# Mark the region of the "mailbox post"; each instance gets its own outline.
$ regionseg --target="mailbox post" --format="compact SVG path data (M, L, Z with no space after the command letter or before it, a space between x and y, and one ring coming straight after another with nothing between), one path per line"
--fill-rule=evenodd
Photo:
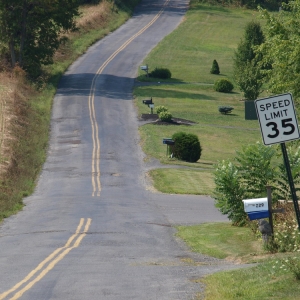
M152 97L149 99L142 100L143 104L148 105L148 106L151 110L151 114L153 114L154 102L153 104Z
M170 148L172 148L174 146L175 142L175 141L170 138L164 138L163 140L163 144L166 144L167 146L167 156L168 156L170 152Z
M148 70L148 65L143 65L145 66L140 66L140 69L146 72L146 76L149 77Z

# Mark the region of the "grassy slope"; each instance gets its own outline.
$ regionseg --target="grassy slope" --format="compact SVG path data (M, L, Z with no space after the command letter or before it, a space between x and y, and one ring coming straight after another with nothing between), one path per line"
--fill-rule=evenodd
M235 299L244 300L250 300L299 299L300 288L299 281L295 280L292 273L286 270L282 265L281 261L289 257L296 257L300 259L299 253L284 253L270 254L265 252L261 247L261 243L251 232L248 228L235 227L227 223L213 223L193 226L177 226L178 231L177 235L184 240L191 249L193 251L220 258L226 259L232 261L246 263L251 263L260 262L254 267L216 273L195 281L205 283L205 300L231 300ZM203 299L202 295L198 295L198 299Z
M169 85L164 84L135 88L136 104L140 113L149 113L149 108L142 104L142 99L152 97L155 105L163 105L167 107L174 117L191 120L198 123L192 126L169 126L145 125L140 128L144 152L164 163L175 164L207 169L205 173L198 171L181 170L176 173L172 170L165 169L152 171L151 174L154 179L155 187L164 192L183 193L211 194L214 186L212 174L212 165L220 160L234 157L236 151L244 145L261 139L258 121L246 121L244 117L244 104L241 100L242 96L236 88L231 94L214 92L212 83L219 78L226 77L232 80L232 59L234 51L243 34L245 24L258 16L256 12L248 10L205 5L193 0L191 6L183 23L157 46L145 60L143 64L148 64L150 69L157 67L166 67L171 69L173 84ZM190 164L166 158L166 146L162 144L162 138L172 136L177 130L197 134L203 149L201 159L196 164ZM218 106L227 105L234 107L233 113L229 115L223 115L218 112ZM218 62L221 71L220 75L210 75L210 69L215 58ZM206 176L195 189L194 177L202 178ZM141 70L139 80L145 80Z
M156 158L165 163L190 166L194 169L161 169L152 171L156 188L166 193L183 193L204 194L211 193L213 187L212 172L214 163L219 159L232 158L236 151L246 144L261 139L257 121L245 121L243 104L238 100L242 97L237 90L230 94L223 94L214 92L211 85L217 77L226 77L232 80L232 57L234 49L243 33L243 28L246 23L255 17L256 13L239 9L231 9L206 6L194 1L184 23L174 32L159 44L145 61L151 67L168 67L172 72L174 85L165 85L141 87L135 89L136 104L140 113L149 113L149 109L140 102L143 98L153 97L155 105L165 105L174 116L195 121L198 125L190 126L169 126L145 125L140 128L144 149L147 154ZM177 226L178 234L190 247L194 251L221 258L244 262L261 262L256 267L214 274L198 280L206 285L205 300L214 300L299 299L300 286L291 273L287 272L276 263L281 258L292 254L266 255L261 246L261 242L256 239L247 228L241 228L219 223L217 224L204 224L196 226ZM178 130L196 133L199 137L204 152L201 158L195 165L166 158L166 149L162 142L162 137L169 137ZM229 105L234 107L233 114L226 116L218 114L217 109L219 105ZM209 72L213 59L217 59L222 74L218 76L211 75ZM199 295L197 299L203 299L203 295ZM145 80L141 73L140 80ZM180 81L186 84L175 84ZM300 258L298 254L291 255ZM199 83L208 83L203 86Z

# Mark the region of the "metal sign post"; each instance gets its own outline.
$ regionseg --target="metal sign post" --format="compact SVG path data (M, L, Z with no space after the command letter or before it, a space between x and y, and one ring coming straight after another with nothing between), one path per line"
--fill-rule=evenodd
M289 183L292 197L297 220L298 226L299 231L300 229L300 216L299 205L298 201L294 184L292 175L289 161L286 149L285 143L281 143L281 147L283 155L285 165L287 173Z
M260 125L263 141L265 145L280 143L287 172L288 179L293 200L299 231L300 229L300 217L299 206L288 157L286 149L285 142L298 139L300 138L300 134L292 96L290 93L288 93L266 98L255 100L255 105Z

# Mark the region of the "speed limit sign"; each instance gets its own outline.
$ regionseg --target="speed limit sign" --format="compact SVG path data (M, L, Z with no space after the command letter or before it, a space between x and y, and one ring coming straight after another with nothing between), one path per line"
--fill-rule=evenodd
M298 124L293 101L291 93L286 94L277 95L272 97L255 100L255 105L257 114L259 121L264 144L269 145L279 143L281 143L292 140L299 139L300 135L299 131Z

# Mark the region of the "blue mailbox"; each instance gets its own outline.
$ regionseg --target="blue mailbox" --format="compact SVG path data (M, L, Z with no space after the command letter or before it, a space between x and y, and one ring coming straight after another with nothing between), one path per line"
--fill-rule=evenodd
M255 199L248 199L242 200L244 204L244 211L247 213L250 220L260 219L264 218L268 218L270 214L268 206L268 202L267 198L259 198Z

